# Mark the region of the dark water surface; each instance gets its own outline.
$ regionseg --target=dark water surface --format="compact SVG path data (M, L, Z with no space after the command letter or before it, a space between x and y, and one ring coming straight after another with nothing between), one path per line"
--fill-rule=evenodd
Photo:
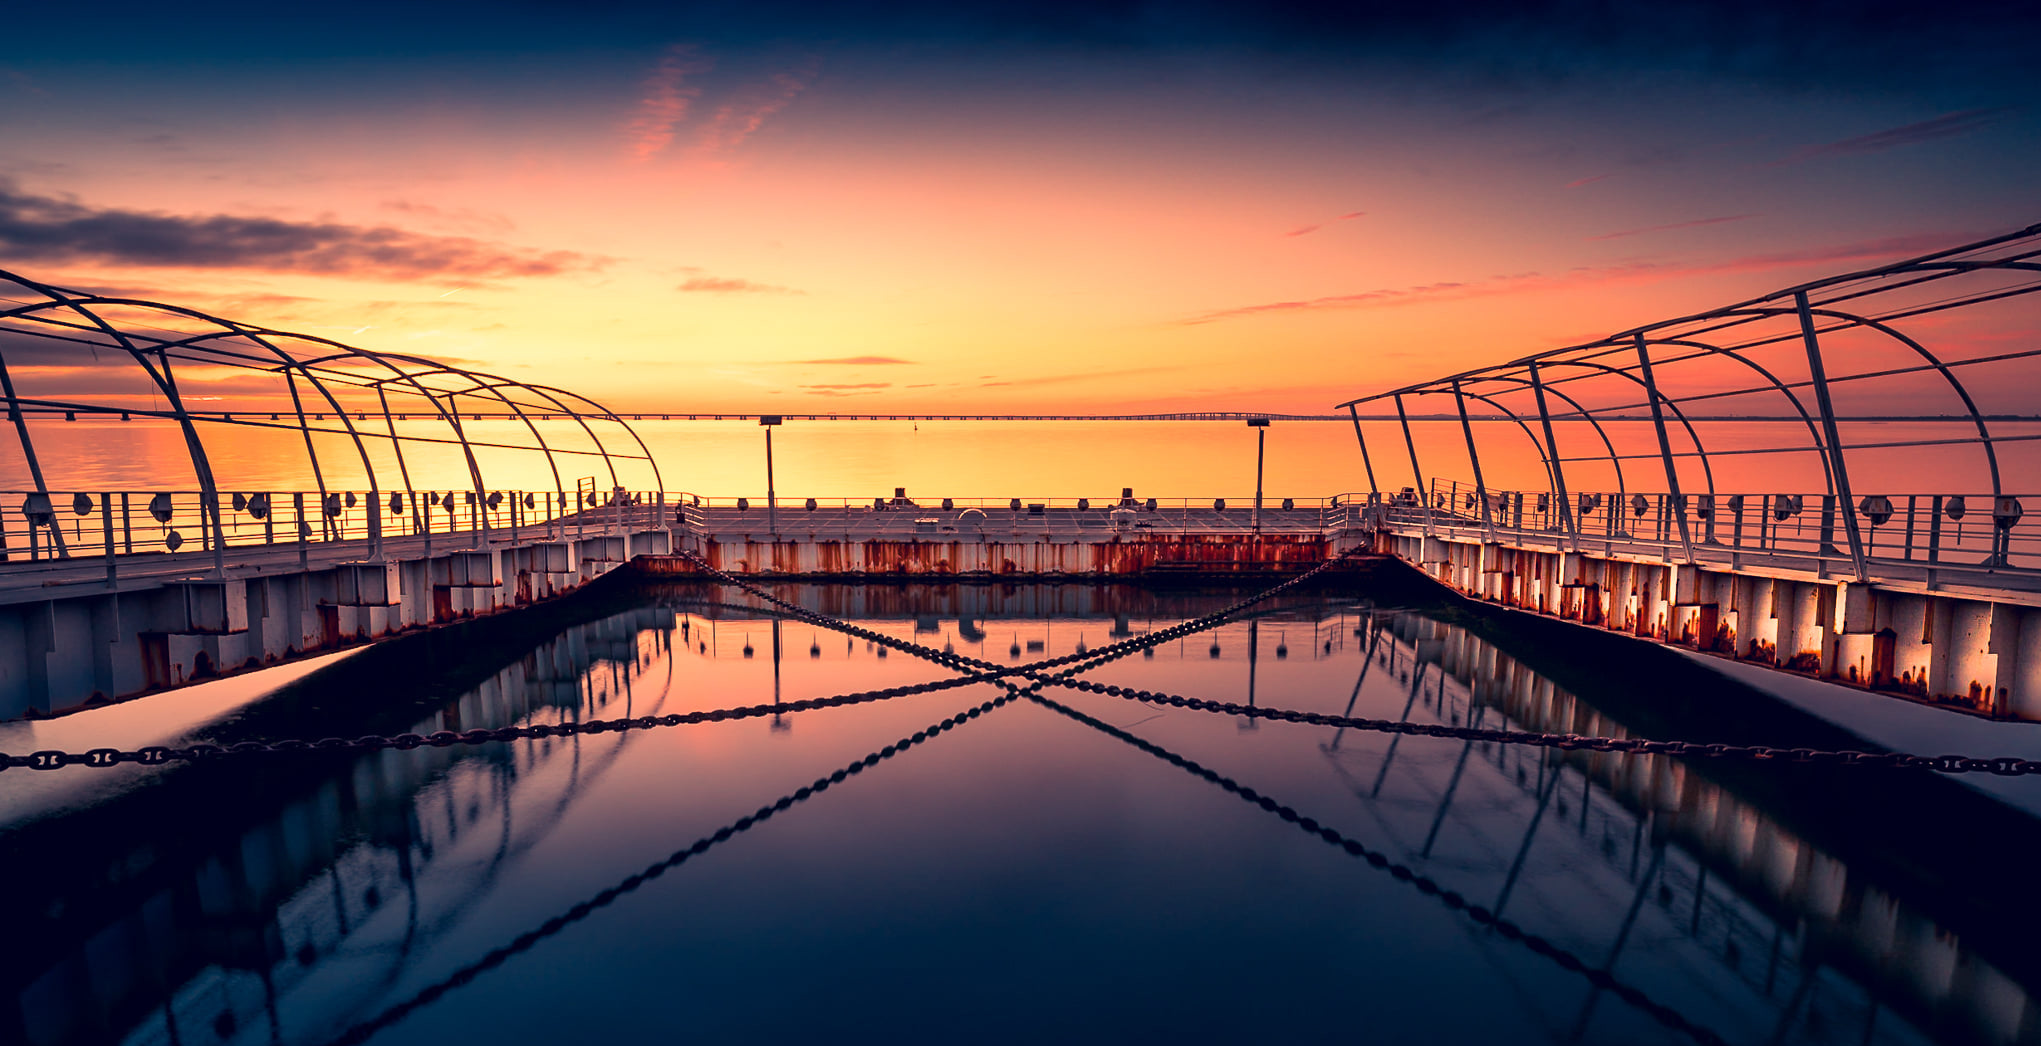
M853 707L663 729L357 756L265 757L174 769L71 770L0 777L11 820L0 828L0 1043L324 1043L366 1021L377 1043L636 1041L1183 1041L1690 1042L1693 1038L1512 933L1482 926L1397 870L1413 869L1729 1042L2032 1042L2032 820L1941 779L1881 772L1726 766L1360 733L1162 708L1058 689L1008 702L914 741L915 734L1006 694L986 684ZM197 732L220 740L465 729L711 709L941 679L937 666L764 613L737 591L703 586L609 593L488 625L376 647L309 673ZM1485 727L1704 738L1833 739L1694 664L1608 637L1562 651L1551 634L1444 607L1400 608L1362 593L1327 591L1265 604L1261 615L1097 669L1092 678L1218 700ZM894 635L1007 663L1095 647L1211 610L1236 596L1091 587L788 587L809 605ZM1285 806L1355 842L1336 846L1284 818Z

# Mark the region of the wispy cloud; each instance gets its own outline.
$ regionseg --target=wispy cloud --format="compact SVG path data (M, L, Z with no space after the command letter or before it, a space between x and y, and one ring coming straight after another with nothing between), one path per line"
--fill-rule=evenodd
M880 390L892 387L891 382L872 382L870 383L829 383L798 385L799 389L819 395L834 396L859 395L873 394Z
M685 121L700 89L685 82L691 77L705 73L713 67L713 61L701 56L693 45L678 44L668 47L646 80L634 116L625 129L631 155L638 161L648 160L671 145L677 127Z
M1298 227L1284 233L1285 237L1299 237L1310 234L1335 223L1364 217L1366 212L1357 211L1340 215L1334 218L1318 223Z
M71 199L23 193L10 179L0 178L0 253L21 260L66 263L78 262L177 268L248 268L387 280L433 278L550 276L602 267L609 259L568 251L535 251L464 237L424 235L396 228L230 215L177 215L88 206Z
M399 199L385 200L379 205L382 210L393 212L424 223L452 231L485 233L499 235L515 231L515 222L503 214L466 208L448 208Z
M1008 380L982 380L979 387L1032 387L1113 378L1119 378L1169 372L1185 369L1185 365L1164 365L1114 370L1077 372Z
M47 95L46 91L36 84L33 78L26 72L6 66L0 66L0 83L6 83L27 93L38 95Z
M756 132L773 116L784 109L811 84L819 70L819 63L811 62L802 68L775 74L764 83L740 94L736 99L718 106L699 131L698 146L704 154L712 157L735 149Z
M1660 232L1699 227L1738 221L1759 217L1753 213L1700 219L1608 233L1585 238L1590 242L1615 239Z
M1565 184L1564 188L1578 188L1613 177L1611 172L1597 175L1580 178Z
M814 365L842 365L855 366L878 365L911 365L917 361L885 356L866 355L857 356L786 361L791 364Z
M678 286L677 290L684 292L724 293L805 294L800 290L784 286L759 283L745 279L702 276L688 279Z
M1613 266L1579 267L1556 273L1531 272L1466 281L1448 281L1398 288L1381 288L1345 294L1263 303L1211 311L1177 321L1181 325L1198 325L1259 315L1333 309L1374 308L1464 300L1506 294L1599 285L1825 265L1829 266L1890 260L1931 251L1976 238L1969 233L1930 233L1879 239L1798 251L1745 255L1719 261L1689 264L1643 261Z
M1778 163L1785 164L1829 157L1874 153L1967 134L1992 122L2007 110L2001 108L1982 108L1955 112L1927 120L1827 143L1803 146Z

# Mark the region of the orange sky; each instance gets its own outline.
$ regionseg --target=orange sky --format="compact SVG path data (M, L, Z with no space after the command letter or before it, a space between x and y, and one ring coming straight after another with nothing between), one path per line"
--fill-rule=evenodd
M1785 83L1736 69L1630 66L1591 52L1564 78L1482 77L1479 51L1317 53L1307 61L1165 41L1145 48L783 39L677 30L662 39L620 38L450 58L417 41L284 63L163 58L114 69L57 54L1 66L0 267L64 286L109 287L379 349L442 357L582 391L623 410L791 412L1321 410L1342 399L2025 224L2032 195L2009 171L2034 146L2030 115L1995 106L1989 77L1925 88L1865 70L1835 70L1835 83ZM74 235L94 221L176 242Z

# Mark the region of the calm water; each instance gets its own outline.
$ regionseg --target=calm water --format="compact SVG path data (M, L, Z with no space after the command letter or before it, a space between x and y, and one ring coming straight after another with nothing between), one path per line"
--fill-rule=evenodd
M2033 823L1945 781L1888 775L1883 782L1358 733L1155 708L1067 690L1044 693L1083 719L1022 699L925 738L812 795L799 790L1002 692L983 686L795 715L544 741L159 770L9 772L0 782L6 949L0 949L0 1042L319 1043L382 1015L376 1043L624 1041L685 1036L712 1041L1202 1041L1691 1042L1560 964L1120 735L1131 735L1267 795L1483 905L1733 1042L2031 1042L2036 964L2017 957L2034 917L2015 866L2032 852ZM226 740L507 725L709 709L942 678L927 663L763 614L735 590L689 586L555 605L481 637L421 639L327 661L263 696L200 689L0 732L5 750L191 734ZM1420 721L1538 729L1718 736L1794 728L1739 712L1757 699L1694 665L1637 688L1619 652L1555 670L1549 641L1448 613L1320 592L1269 605L1265 614L1098 669L1095 678L1223 700ZM810 604L888 633L1005 662L1061 654L1194 616L1233 597L1083 586L794 589ZM2004 866L1967 885L1964 839L1982 832Z

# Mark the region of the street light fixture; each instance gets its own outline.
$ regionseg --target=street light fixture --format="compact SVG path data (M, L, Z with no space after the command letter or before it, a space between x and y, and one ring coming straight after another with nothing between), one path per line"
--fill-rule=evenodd
M1266 417L1249 418L1246 425L1257 430L1257 472L1255 496L1253 505L1252 526L1253 532L1257 534L1261 531L1261 511L1263 496L1263 468L1265 457L1265 443L1266 431L1270 424L1270 419Z
M768 519L769 531L776 540L777 535L776 516L776 493L774 481L772 451L772 428L782 424L783 416L773 415L760 415L759 420L760 426L765 428L766 445L766 460L768 487Z

